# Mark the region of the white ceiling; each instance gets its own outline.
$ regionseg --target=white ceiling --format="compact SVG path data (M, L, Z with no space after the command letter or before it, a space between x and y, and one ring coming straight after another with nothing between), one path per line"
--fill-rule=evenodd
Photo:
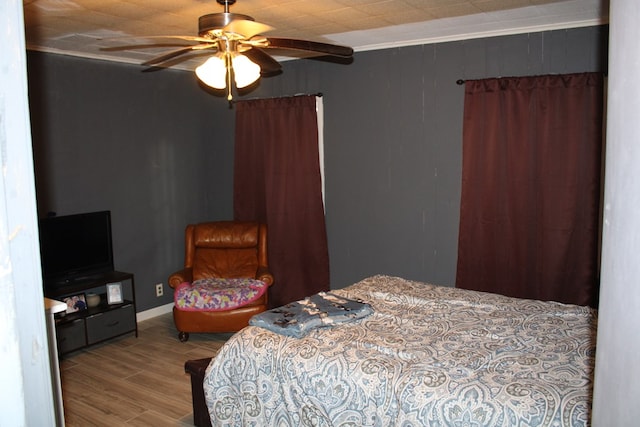
M329 42L350 46L359 51L428 43L604 24L608 22L608 0L279 0L239 0L229 8L231 12L250 15L257 21L275 27L267 35ZM113 40L117 37L139 37L157 35L198 35L198 16L223 11L223 7L214 0L24 0L25 37L28 49L132 63L141 63L171 48L136 49L119 51L102 51L105 47L151 43L145 39ZM181 63L178 68L191 69L201 63L202 58Z

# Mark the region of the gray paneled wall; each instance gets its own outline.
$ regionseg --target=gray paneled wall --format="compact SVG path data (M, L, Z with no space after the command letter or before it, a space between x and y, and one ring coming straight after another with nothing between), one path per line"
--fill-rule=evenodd
M286 82L297 82L296 87L287 87L288 93L320 91L324 93L325 119L326 205L332 281L333 288L341 287L372 274L391 274L446 285L455 284L461 176L464 87L456 84L457 79L606 71L607 51L607 27L586 28L480 39L359 53L352 65L319 64L309 61L286 62ZM276 80L272 94L281 94L285 88ZM303 76L310 71L312 75L307 82ZM263 86L272 85L271 80L265 79Z
M453 286L456 268L462 150L462 121L464 89L455 80L504 76L606 71L607 27L586 28L480 39L358 53L350 66L311 60L286 61L281 76L262 79L258 88L244 97L249 98L323 92L325 115L326 208L332 287L339 288L372 274L390 274ZM139 73L139 67L32 53L29 58L32 93L36 107L33 121L38 177L48 182L38 184L40 212L112 209L117 221L114 231L117 267L136 273L139 311L168 302L153 295L153 283L165 280L167 273L182 262L182 228L189 221L230 217L232 213L233 112L223 97L210 95L197 86L191 73L167 70L155 73ZM44 85L34 93L33 85Z
M138 312L171 302L172 294L167 287L163 297L155 297L155 283L166 283L168 275L183 266L184 248L184 228L188 223L213 219L230 219L232 194L233 114L224 101L203 91L192 74L173 70L143 73L142 67L56 55L29 53L28 58L28 73L38 208L41 217L51 210L60 215L101 210L112 210L115 268L135 274Z

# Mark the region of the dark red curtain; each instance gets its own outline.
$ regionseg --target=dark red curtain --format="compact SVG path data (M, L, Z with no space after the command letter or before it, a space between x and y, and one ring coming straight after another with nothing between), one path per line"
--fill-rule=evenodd
M275 279L269 295L271 306L279 306L329 289L329 262L320 174L316 106L316 96L298 96L296 97L241 101L236 104L236 129L234 173L234 216L236 220L258 220L267 224L269 265Z
M492 292L519 297L596 306L598 291L598 264L603 106L603 76L595 73L478 80L465 82L462 190L456 287Z

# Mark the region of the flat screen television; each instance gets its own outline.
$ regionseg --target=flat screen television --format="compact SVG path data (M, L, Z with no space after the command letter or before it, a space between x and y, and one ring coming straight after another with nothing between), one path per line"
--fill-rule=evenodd
M46 217L39 221L40 247L43 278L45 286L49 288L58 288L114 270L110 211L101 211L71 215Z

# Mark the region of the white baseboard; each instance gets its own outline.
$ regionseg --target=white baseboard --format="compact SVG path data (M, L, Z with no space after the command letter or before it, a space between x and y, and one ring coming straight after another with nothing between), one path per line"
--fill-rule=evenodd
M172 312L173 307L175 303L170 303L140 312L136 313L136 318L137 322L146 320L165 314Z

